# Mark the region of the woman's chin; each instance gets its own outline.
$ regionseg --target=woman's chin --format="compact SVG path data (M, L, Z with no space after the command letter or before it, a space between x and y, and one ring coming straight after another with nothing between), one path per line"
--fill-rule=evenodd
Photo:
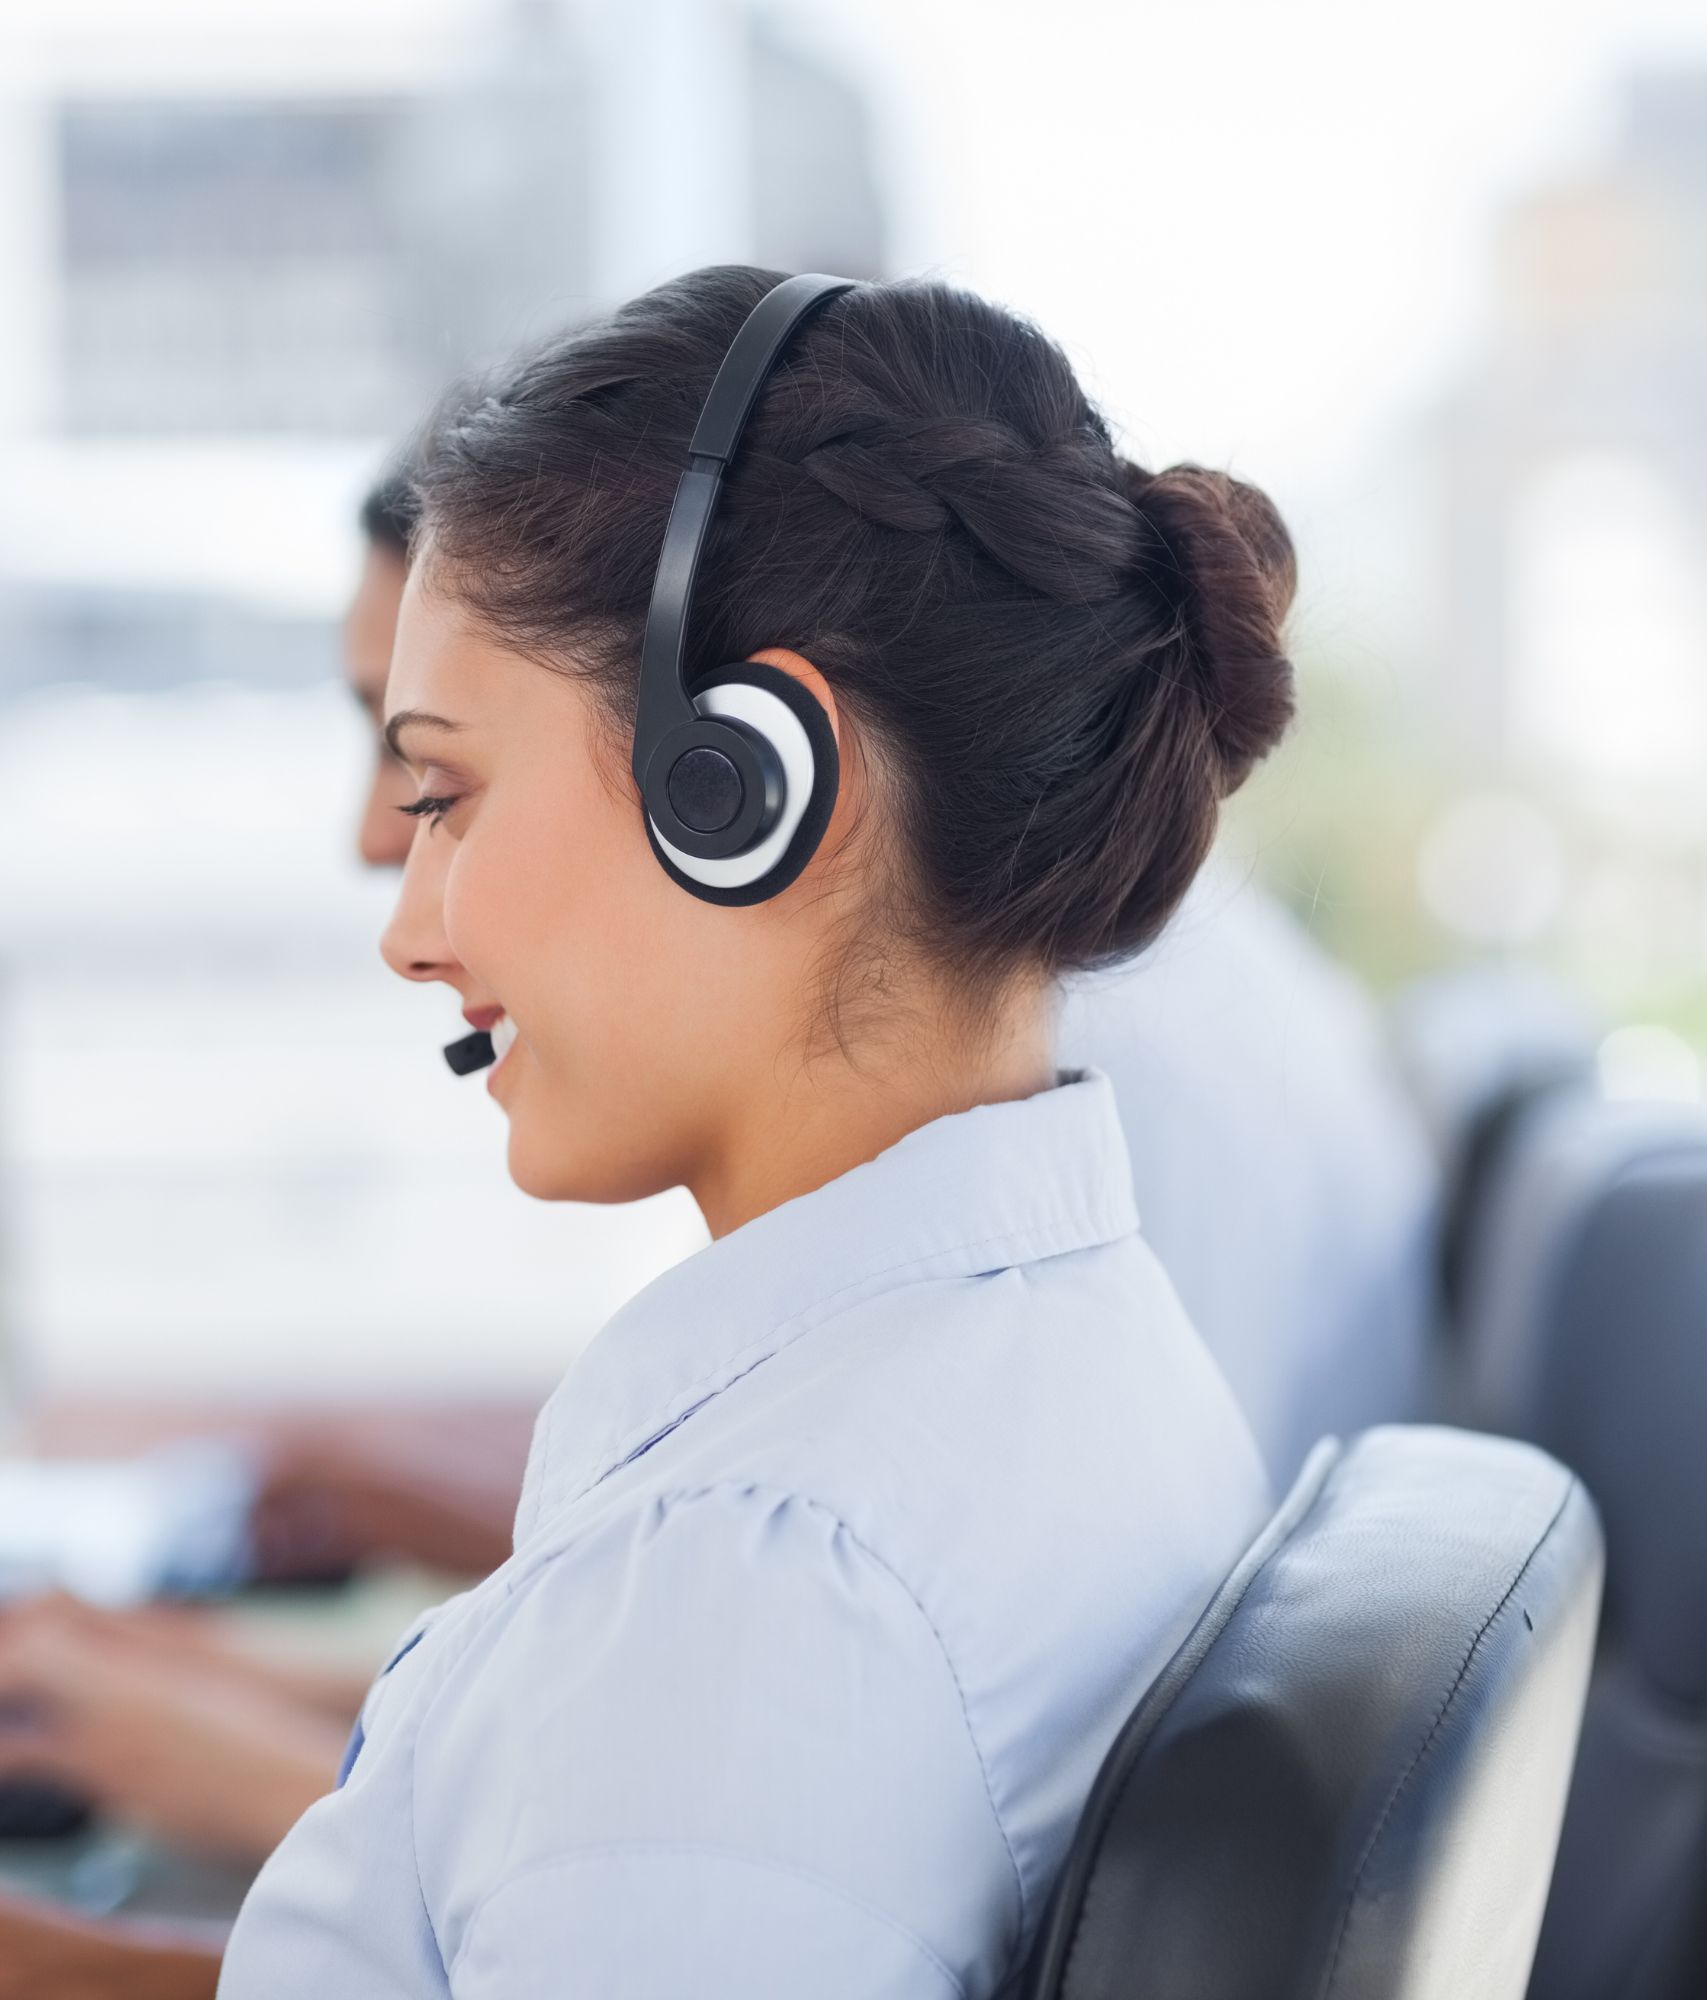
M514 1184L524 1193L540 1201L616 1204L642 1199L673 1183L656 1183L656 1177L637 1167L635 1162L583 1152L571 1154L560 1144L538 1143L535 1135L512 1121L507 1154L507 1169Z
M508 1172L514 1184L525 1194L543 1201L571 1201L592 1199L584 1190L584 1177L562 1155L530 1146L524 1133L519 1133L512 1121L507 1154Z

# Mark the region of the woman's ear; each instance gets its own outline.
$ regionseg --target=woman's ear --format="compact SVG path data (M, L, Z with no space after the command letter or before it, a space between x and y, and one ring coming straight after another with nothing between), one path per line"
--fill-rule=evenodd
M747 655L751 661L771 666L793 677L816 699L825 712L840 755L845 754L847 749L834 696L825 678L813 663L803 655L786 648L767 648Z
M731 754L704 761L717 769L688 771L685 753L670 767L660 808L667 826L688 829L672 847L650 809L644 815L645 829L659 863L675 882L707 902L739 907L766 901L786 890L810 864L838 812L842 798L840 715L828 684L813 663L787 648L768 648L695 679L687 690L708 730L733 723L767 740L778 783L772 811L765 818ZM728 827L732 853L695 854L701 818L711 841ZM706 800L692 789L706 775L722 791ZM741 761L751 763L756 751L731 745Z
M838 794L826 837L836 845L862 815L871 775L865 767L858 732L844 728L834 694L827 680L811 660L793 650L777 647L753 652L746 657L755 662L768 665L792 676L823 710L836 747L839 771Z

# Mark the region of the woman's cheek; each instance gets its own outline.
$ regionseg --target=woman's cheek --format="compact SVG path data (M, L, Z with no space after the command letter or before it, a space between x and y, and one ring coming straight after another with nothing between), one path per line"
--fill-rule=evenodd
M516 920L509 906L516 896L515 871L503 865L492 844L473 831L459 843L446 872L444 899L445 936L458 960L484 990L481 997L504 1003L505 967L527 962L528 939L523 931L518 938ZM506 937L512 939L506 952Z

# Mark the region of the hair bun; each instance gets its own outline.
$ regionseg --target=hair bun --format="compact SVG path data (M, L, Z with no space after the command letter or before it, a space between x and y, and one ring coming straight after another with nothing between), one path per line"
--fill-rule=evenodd
M1170 588L1176 597L1222 770L1224 795L1233 792L1281 738L1294 713L1293 673L1282 632L1297 589L1297 556L1289 532L1266 493L1228 474L1186 461L1155 474L1127 461L1119 461L1127 495L1151 532L1140 560L1146 586Z

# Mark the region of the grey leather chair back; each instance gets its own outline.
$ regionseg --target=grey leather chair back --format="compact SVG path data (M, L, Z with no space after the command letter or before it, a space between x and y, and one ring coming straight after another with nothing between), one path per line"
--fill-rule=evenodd
M1511 1140L1478 1220L1462 1311L1464 1357L1476 1420L1532 1439L1570 1464L1593 1492L1605 1524L1608 1570L1601 1646L1533 1988L1537 2000L1700 2000L1707 1992L1707 1479L1707 1118L1698 1109L1567 1096L1537 1106Z
M1541 1918L1588 1672L1599 1596L1600 1538L1593 1507L1575 1477L1533 1447L1449 1430L1406 1426L1319 1446L1292 1494L1137 1708L1109 1754L1093 1789L1028 1967L1025 2000L1521 2000Z

